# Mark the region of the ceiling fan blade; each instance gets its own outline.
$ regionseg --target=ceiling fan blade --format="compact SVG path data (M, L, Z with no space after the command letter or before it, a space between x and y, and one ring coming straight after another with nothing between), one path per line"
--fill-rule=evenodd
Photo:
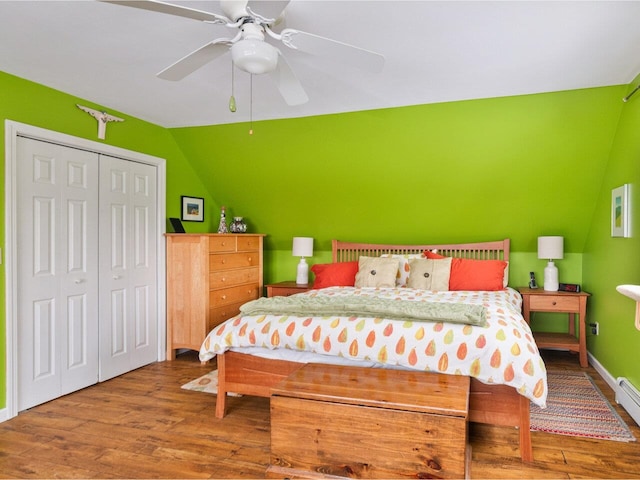
M289 47L313 54L331 57L343 63L355 66L364 70L375 72L380 72L384 66L385 59L383 55L364 49L338 41L294 29L286 29L281 32L281 39L284 44Z
M177 5L154 0L98 0L102 2L114 4L163 13L179 16L196 20L218 24L226 24L231 23L227 18L221 15Z
M249 0L247 3L247 11L251 14L259 18L267 23L272 23L280 17L284 10L290 2L290 0Z
M309 99L306 93L297 77L282 54L280 52L276 69L270 73L271 76L274 80L280 93L287 104L291 106L300 105L306 103Z
M192 52L157 74L158 77L167 80L177 81L182 79L216 58L227 52L232 42L230 39L217 39Z

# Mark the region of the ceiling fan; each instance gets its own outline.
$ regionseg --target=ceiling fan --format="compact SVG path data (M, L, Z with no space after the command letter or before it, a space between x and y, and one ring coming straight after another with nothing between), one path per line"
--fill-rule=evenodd
M221 25L237 30L235 36L228 38L218 38L195 50L157 74L159 78L176 81L182 79L230 50L233 64L242 70L254 75L270 73L275 82L280 93L288 105L299 105L308 101L308 97L300 82L279 49L265 40L272 39L292 49L314 54L329 56L333 59L374 72L380 71L384 64L384 57L377 53L338 41L290 28L283 29L279 34L272 29L284 16L284 11L291 0L221 0L220 5L223 15L154 0L100 0L104 2L174 15L213 24Z

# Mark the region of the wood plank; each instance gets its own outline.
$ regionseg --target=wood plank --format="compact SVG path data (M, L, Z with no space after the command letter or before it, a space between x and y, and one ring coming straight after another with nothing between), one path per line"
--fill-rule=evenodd
M376 407L467 418L469 405L469 377L399 370L375 369L362 369L358 367L334 366L315 364L309 364L294 372L271 390L272 395L287 396L327 402L337 401L342 404L362 405Z
M277 466L344 477L369 478L393 478L397 477L426 478L463 478L465 473L466 419L461 417L453 417L346 404L321 402L312 400L274 396L271 400L271 463Z

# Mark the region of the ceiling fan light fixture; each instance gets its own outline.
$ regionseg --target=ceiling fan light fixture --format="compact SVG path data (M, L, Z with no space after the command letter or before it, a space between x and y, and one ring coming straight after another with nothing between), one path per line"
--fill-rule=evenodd
M252 39L243 39L233 44L231 48L233 63L239 68L251 74L261 74L270 72L276 69L278 58L278 52L276 48L264 41Z

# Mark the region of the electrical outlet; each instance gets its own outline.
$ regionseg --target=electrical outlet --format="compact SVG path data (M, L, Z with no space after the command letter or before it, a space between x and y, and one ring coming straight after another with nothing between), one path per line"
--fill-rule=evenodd
M595 323L590 323L589 326L591 327L591 331L593 335L599 335L599 322L593 322Z

